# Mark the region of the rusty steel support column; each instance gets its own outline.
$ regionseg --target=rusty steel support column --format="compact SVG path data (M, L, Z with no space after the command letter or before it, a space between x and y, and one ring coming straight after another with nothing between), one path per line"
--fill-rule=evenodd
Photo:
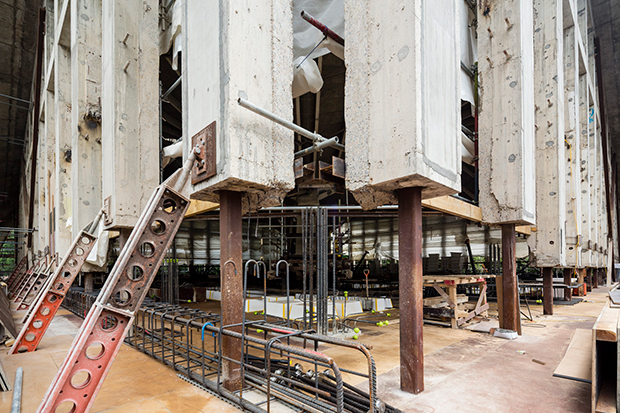
M584 285L586 282L587 275L587 271L585 268L581 268L579 269L578 270L578 282L580 285L578 292L579 290L579 296L585 296L587 293L587 289Z
M553 268L549 267L542 268L543 286L543 314L548 315L553 315Z
M600 269L596 268L592 268L591 270L592 278L592 288L598 288L599 284L599 279Z
M221 308L222 326L242 323L243 297L242 226L241 204L242 196L241 192L225 191L220 191L220 261L221 283ZM222 374L224 387L231 391L239 390L241 384L240 367L238 363L222 359ZM222 336L222 356L241 361L241 344L239 340L229 336ZM235 265L222 265L229 260Z
M503 322L502 324L503 328L515 331L518 331L519 306L517 290L516 263L515 247L516 239L515 224L502 224L502 260L503 282Z
M564 284L569 285L571 285L572 281L573 268L564 268L563 270L564 280ZM570 288L565 288L564 291L564 300L567 301L571 301L572 299L572 289Z
M84 272L84 291L87 292L92 292L94 289L94 273L90 272L86 272L85 274Z
M399 218L399 286L400 326L400 382L401 390L412 393L417 394L424 390L423 340L423 277L422 250L422 217L421 194L422 188L418 187L402 189L398 191L399 206L398 210Z

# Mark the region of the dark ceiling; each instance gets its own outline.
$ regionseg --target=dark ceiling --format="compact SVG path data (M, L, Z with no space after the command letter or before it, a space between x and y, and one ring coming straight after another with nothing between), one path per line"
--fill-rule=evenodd
M33 76L36 45L38 12L37 1L29 0L0 0L0 188L0 227L8 227L17 226L17 207L19 203L19 186L21 163L24 148L23 144L28 114L28 103L18 100L7 98L8 96L28 101L30 97L30 93Z
M620 0L591 0L592 14L595 30L595 34L599 40L600 48L598 52L600 56L604 99L605 103L604 109L611 139L611 152L610 156L612 163L611 176L617 178L617 159L615 154L620 153L620 51ZM612 196L620 196L617 190L614 195L613 186L609 188ZM616 185L620 188L620 182L616 181Z

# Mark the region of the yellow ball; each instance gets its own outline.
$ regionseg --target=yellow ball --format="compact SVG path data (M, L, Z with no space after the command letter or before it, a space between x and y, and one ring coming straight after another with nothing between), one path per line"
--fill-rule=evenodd
M384 323L384 325L387 325L385 326L389 325L389 321L387 320L385 320Z
M354 331L355 333L359 333L360 331L360 329L356 327L355 326Z
M359 339L358 338L358 335L353 335L352 339L353 338L355 340Z

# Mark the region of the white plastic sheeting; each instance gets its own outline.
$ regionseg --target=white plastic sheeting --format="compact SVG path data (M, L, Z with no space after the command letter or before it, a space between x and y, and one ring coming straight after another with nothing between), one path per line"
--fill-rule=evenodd
M107 264L107 256L109 241L109 232L104 229L104 220L102 219L99 223L96 232L98 238L97 239L95 245L87 257L86 262L100 268L104 269Z
M160 31L160 55L166 54L172 46L172 63L171 65L173 70L178 70L178 56L182 49L182 36L179 35L182 33L182 15L183 11L182 7L183 1L176 1L170 10L167 16L170 22L169 24L166 18L162 24L165 25L165 30Z
M323 80L317 64L313 59L331 52L344 61L344 48L330 39L325 39L307 59L305 58L324 37L320 31L301 17L301 12L305 11L332 30L340 35L344 35L344 9L343 0L293 0L293 19L294 41L293 49L294 63L293 98L297 97L309 92L317 93L323 85ZM304 63L299 67L297 66L305 59Z
M460 25L461 47L461 62L470 68L478 61L477 54L475 34L475 30L472 24L475 17L469 8L465 0L460 0ZM475 105L474 82L466 72L461 67L461 99Z
M338 34L344 36L344 4L343 0L293 0L293 19L294 41L293 49L294 55L294 60L301 56L305 56L323 39L324 35L317 29L302 18L301 15L302 10L306 12ZM322 56L330 52L325 41L312 54L309 58L314 58Z
M163 148L162 167L166 167L173 159L177 158L182 157L183 153L183 143L180 138L177 142L168 146Z

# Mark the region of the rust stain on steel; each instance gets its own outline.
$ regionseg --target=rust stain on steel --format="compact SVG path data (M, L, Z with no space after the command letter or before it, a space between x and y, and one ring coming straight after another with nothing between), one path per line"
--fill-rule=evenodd
M216 122L214 121L192 137L192 147L198 147L201 153L197 155L197 162L195 162L192 168L191 179L191 183L194 184L201 182L216 174Z
M242 323L243 299L242 228L241 203L242 193L230 191L220 191L220 239L221 251L220 255L222 262L229 260L235 263L235 266L229 265L221 266L221 306L222 326ZM224 387L231 391L239 390L241 384L240 369L240 364L224 359L226 357L235 360L241 360L241 341L229 336L222 336L222 373ZM234 267L238 268L235 276ZM234 331L240 331L239 327Z
M517 325L519 314L519 305L517 297L516 266L515 245L516 239L515 224L502 224L502 260L503 282L503 319L502 328L517 331L518 327Z
M95 243L96 237L83 231L74 241L68 253L53 275L49 290L41 295L40 300L33 304L32 311L10 350L9 354L35 351L59 308L68 290L79 273L84 263Z
M423 342L423 275L422 252L422 222L421 187L415 187L398 190L399 208L399 269L400 337L400 378L401 390L416 394L424 391Z

